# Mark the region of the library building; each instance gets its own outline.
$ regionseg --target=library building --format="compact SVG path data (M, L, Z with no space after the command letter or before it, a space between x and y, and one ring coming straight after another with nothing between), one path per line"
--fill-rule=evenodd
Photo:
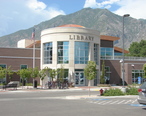
M0 47L0 66L7 69L10 65L13 71L17 71L25 67L26 68L33 67L33 52L35 51L35 67L38 67L39 69L43 69L47 67L53 69L57 69L63 67L64 69L64 79L66 79L70 82L74 84L74 86L88 86L88 81L84 75L84 69L86 66L88 61L95 61L96 65L97 73L96 78L91 82L91 86L97 86L100 82L100 78L102 67L103 62L105 65L105 76L104 76L106 84L117 85L121 85L123 80L126 84L141 83L144 81L143 75L144 71L142 69L143 65L146 61L146 59L141 57L129 57L125 56L123 64L123 54L129 53L129 51L125 50L114 45L114 41L121 39L118 37L104 35L100 35L100 32L97 30L89 29L83 26L74 24L67 24L56 27L50 28L41 31L40 40L35 40L35 50L33 48L33 40L24 39L17 42L17 48L8 48ZM42 84L50 81L51 77L46 76L42 83L38 77L37 79L38 83ZM14 73L12 80L10 81L21 81L21 77ZM11 80L7 77L4 79L7 83ZM32 82L32 80L27 80L27 82ZM4 80L0 79L0 83ZM123 67L124 69L124 76L123 73ZM57 80L57 75L56 78Z

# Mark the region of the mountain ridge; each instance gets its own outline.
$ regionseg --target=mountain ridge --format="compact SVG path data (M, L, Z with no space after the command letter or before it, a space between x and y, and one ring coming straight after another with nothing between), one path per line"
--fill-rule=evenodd
M41 31L48 28L56 27L61 25L70 24L75 24L83 26L87 28L93 29L99 31L101 35L107 35L111 36L120 37L121 39L116 41L115 42L115 46L122 47L122 36L123 32L122 33L123 26L122 22L123 17L113 13L106 9L98 9L100 8L94 9L89 8L85 8L81 10L67 15L60 15L49 20L45 21L42 22L29 28L24 30L20 30L14 33L0 37L0 47L17 47L17 42L22 39L30 39L33 28L36 30L35 37L36 40L40 40ZM124 44L126 49L128 49L131 43L137 41L139 41L143 39L146 39L146 31L145 33L146 27L146 20L142 19L135 19L131 17L125 17L124 20L124 36L125 42Z

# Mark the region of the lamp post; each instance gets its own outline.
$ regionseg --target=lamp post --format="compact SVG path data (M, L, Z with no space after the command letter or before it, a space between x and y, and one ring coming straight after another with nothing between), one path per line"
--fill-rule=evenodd
M122 33L123 47L122 52L123 60L122 64L123 62L122 69L122 78L123 88L124 86L125 81L124 83L125 79L124 75L125 77L124 72L125 74L124 64L125 60L124 55L124 19L125 17L129 17L130 15L129 14L125 14L124 16L123 14L123 23L122 21L123 25L122 29L123 27Z

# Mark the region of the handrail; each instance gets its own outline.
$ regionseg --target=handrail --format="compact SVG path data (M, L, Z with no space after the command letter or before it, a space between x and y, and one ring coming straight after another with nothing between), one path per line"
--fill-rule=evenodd
M122 56L100 56L102 57L99 59L105 60L103 59L108 60L121 60L122 58ZM129 56L125 56L124 59L127 60L133 60L146 61L146 57L135 57Z

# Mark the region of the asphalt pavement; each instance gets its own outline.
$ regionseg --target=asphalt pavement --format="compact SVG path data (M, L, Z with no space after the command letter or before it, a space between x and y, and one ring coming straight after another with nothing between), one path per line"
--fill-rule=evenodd
M102 116L111 116L115 115L120 116L126 115L124 116L134 116L145 115L146 110L145 106L139 105L136 100L136 96L107 96L109 97L100 96L99 93L98 89L100 89L101 88L93 87L91 89L91 94L89 97L88 92L88 87L77 87L66 89L43 89L39 88L35 89L31 87L30 88L24 87L23 90L20 86L17 90L9 89L5 91L3 89L0 93L0 112L1 116L32 116L51 116L49 115L58 116L73 116L77 115L82 116L90 116L88 115L95 116L95 115Z

